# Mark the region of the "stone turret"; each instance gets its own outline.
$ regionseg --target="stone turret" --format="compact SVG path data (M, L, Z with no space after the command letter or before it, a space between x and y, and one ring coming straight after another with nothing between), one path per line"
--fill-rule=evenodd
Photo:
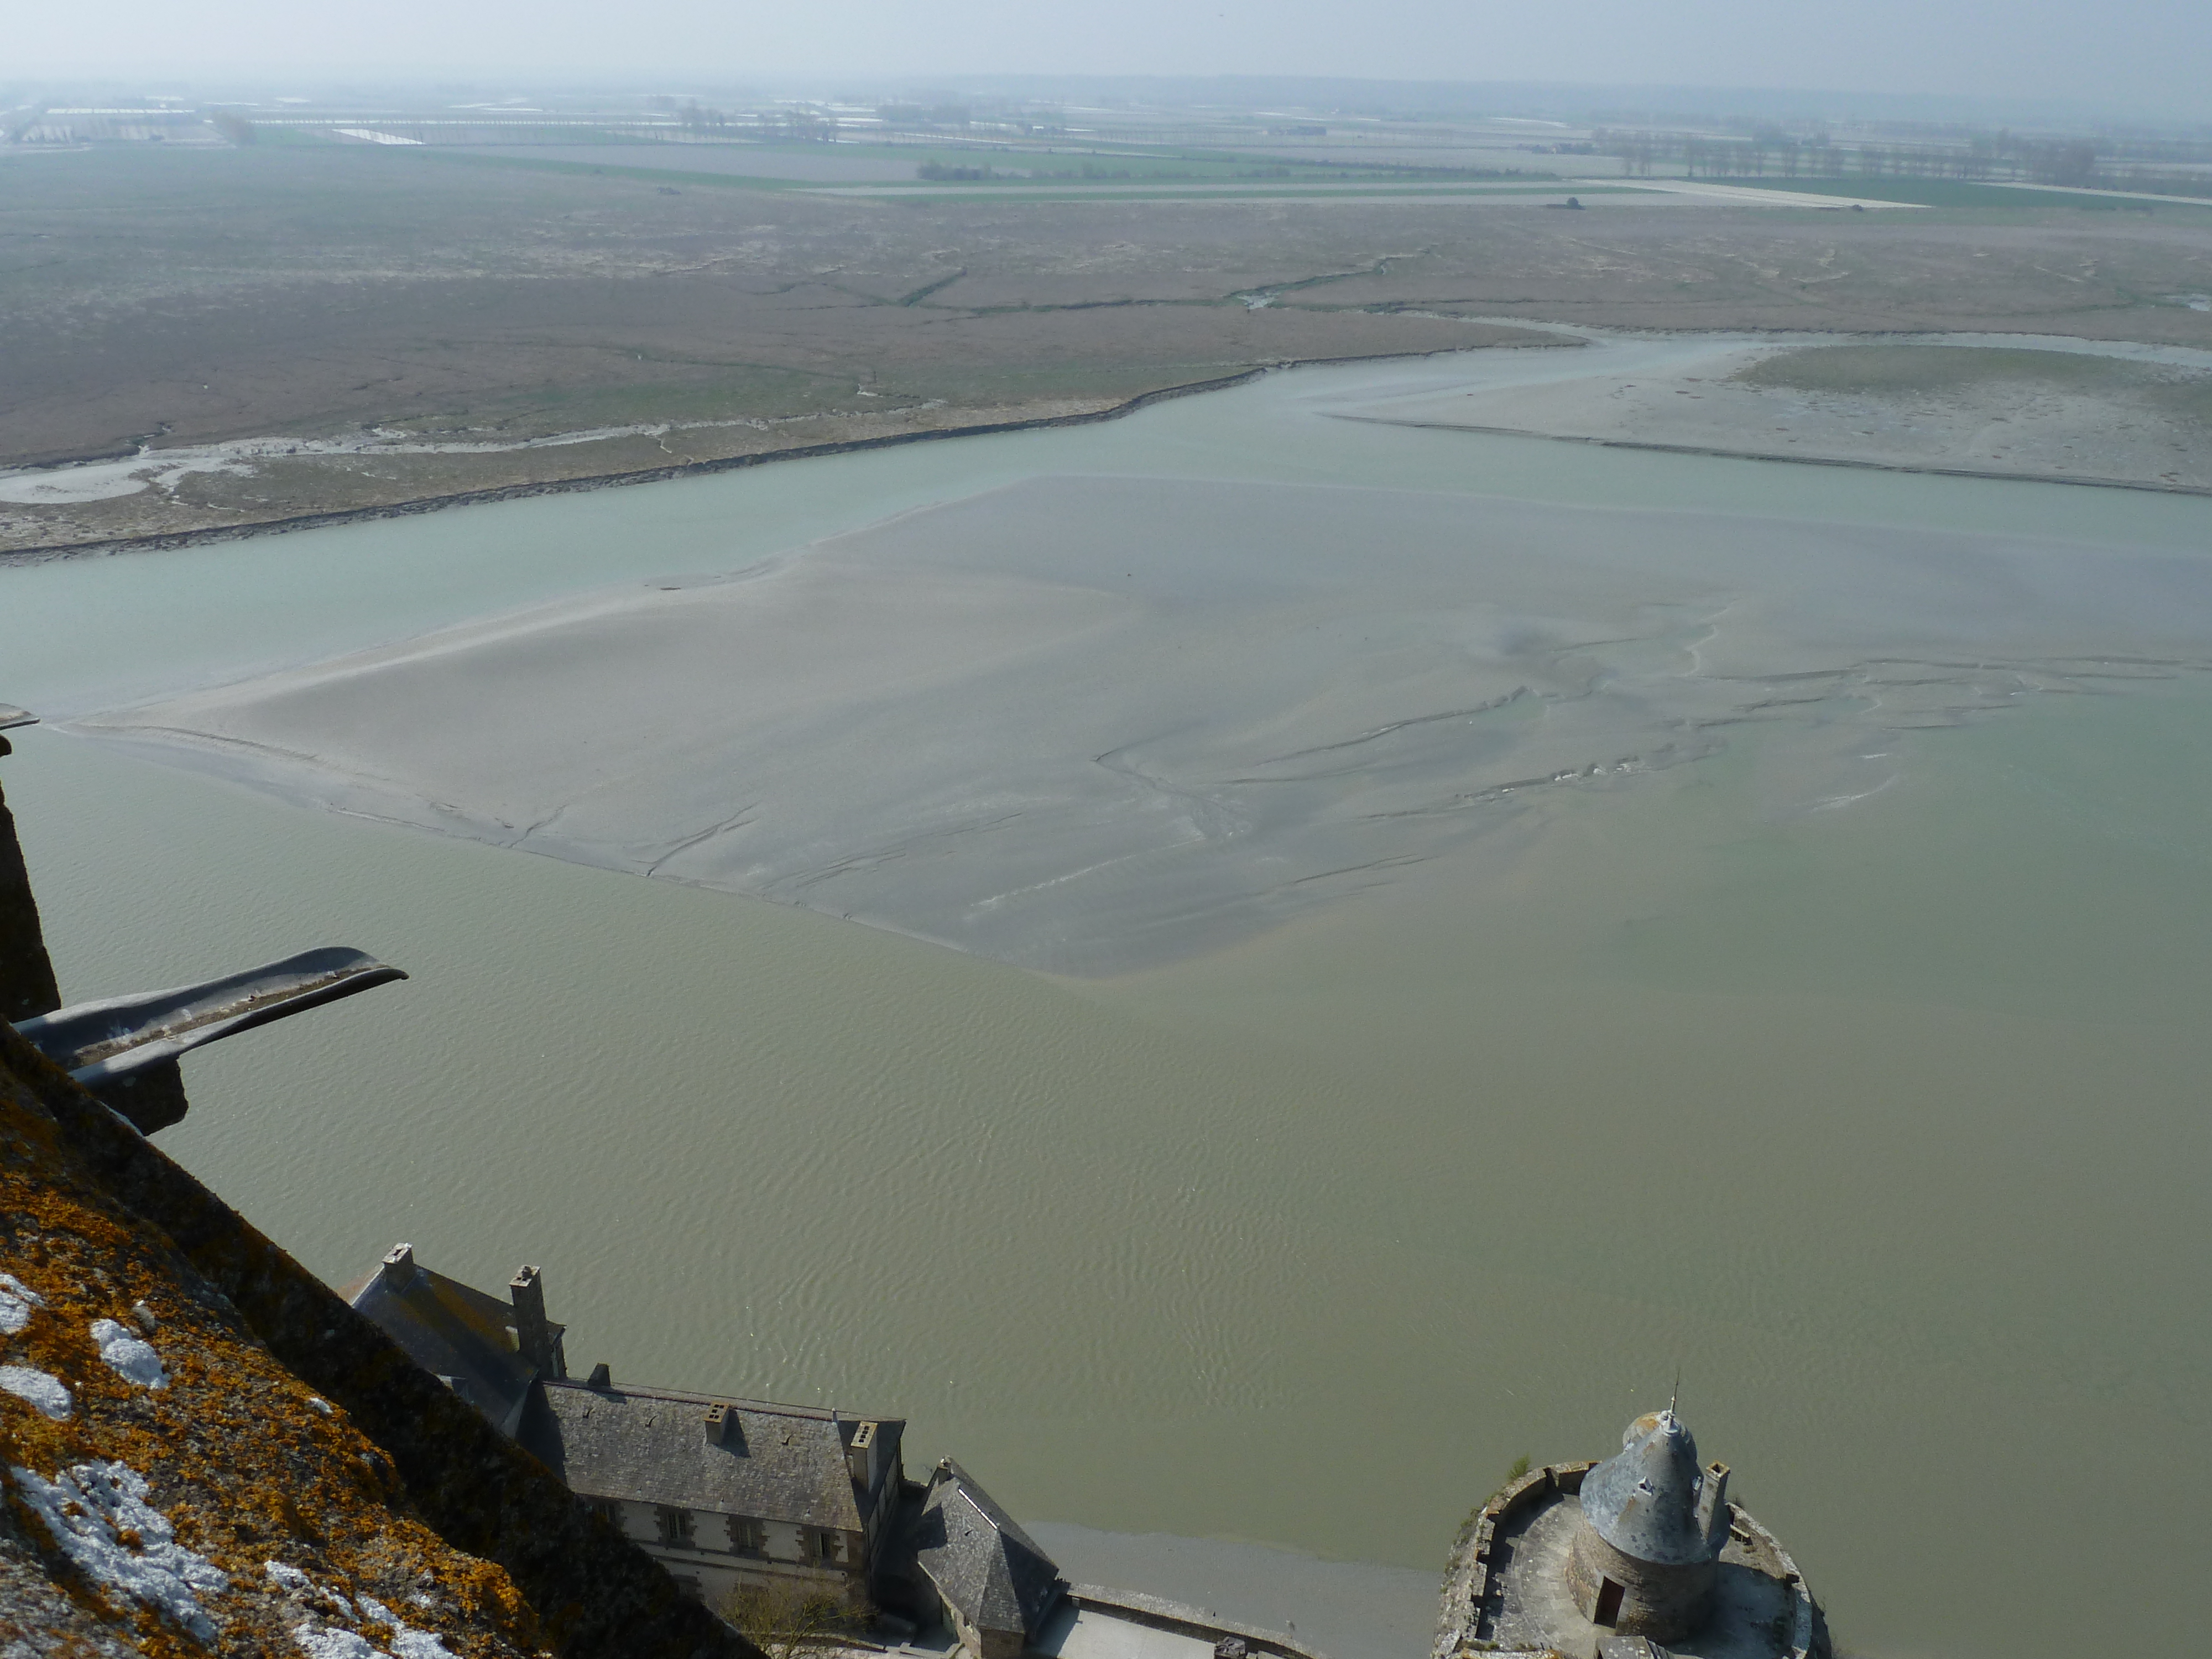
M1567 1564L1568 1583L1578 1611L1595 1626L1662 1642L1685 1637L1705 1625L1712 1610L1721 1553L1728 1540L1725 1466L1700 1468L1694 1437L1671 1409L1639 1417L1625 1431L1622 1451L1589 1471L1581 1485L1581 1513Z
M1559 1462L1517 1474L1474 1513L1454 1546L1443 1588L1432 1659L1553 1654L1565 1659L1651 1659L1668 1654L1738 1659L1832 1659L1824 1619L1792 1558L1729 1493L1729 1468L1718 1462L1701 1462L1694 1439L1670 1407L1632 1422L1616 1454L1602 1462Z

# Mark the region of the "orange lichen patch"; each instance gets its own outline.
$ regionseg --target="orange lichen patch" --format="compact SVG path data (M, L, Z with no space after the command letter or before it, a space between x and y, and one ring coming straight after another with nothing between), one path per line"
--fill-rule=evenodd
M0 1464L18 1463L40 1479L143 1477L155 1528L198 1566L229 1575L229 1587L204 1599L220 1652L301 1654L303 1629L366 1639L364 1595L459 1659L550 1646L572 1659L763 1659L757 1649L684 1595L665 1571L289 1256L0 1023L0 1264L43 1300L16 1337L0 1336L0 1361L46 1370L75 1395L76 1410L59 1423L0 1392ZM82 1619L96 1652L201 1653L208 1649L169 1617L71 1559L14 1489L0 1504L0 1649L15 1625L42 1632ZM156 1388L143 1356L126 1345L150 1341L163 1370ZM93 1325L114 1321L106 1337L122 1369L104 1359ZM102 1534L127 1565L131 1552Z
M110 1573L71 1554L10 1474L6 1497L12 1534L40 1559L55 1587L129 1647L147 1655L299 1653L301 1626L355 1631L386 1650L401 1632L360 1613L364 1595L461 1659L518 1656L545 1645L528 1605L501 1568L453 1549L412 1512L390 1457L281 1364L165 1236L118 1206L88 1177L47 1115L15 1079L0 1071L0 1263L40 1299L19 1334L0 1338L0 1363L32 1368L62 1382L75 1399L70 1415L58 1422L11 1394L0 1394L0 1462L51 1480L84 1466L120 1464L146 1478L149 1504L173 1531L173 1547L228 1575L228 1589L198 1591L197 1601L216 1628L212 1643L197 1638L176 1615L131 1593L128 1564L157 1560L164 1541L133 1526L111 1527L101 1538L127 1565ZM142 1333L131 1310L140 1302L154 1315L150 1342L167 1375L160 1388L140 1387L105 1361L91 1326L106 1318ZM266 1571L270 1560L296 1570L344 1602L289 1591ZM0 1589L0 1631L14 1610Z

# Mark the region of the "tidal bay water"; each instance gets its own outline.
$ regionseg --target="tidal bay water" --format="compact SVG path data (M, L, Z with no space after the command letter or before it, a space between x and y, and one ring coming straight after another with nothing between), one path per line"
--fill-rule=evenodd
M1890 733L1887 787L1828 811L1803 811L1780 732L1747 725L1719 752L1631 791L1567 792L1491 844L1224 949L1119 977L1061 981L817 915L301 808L43 728L22 733L5 775L71 997L182 981L320 942L353 943L409 968L410 982L213 1049L187 1068L198 1106L162 1143L319 1273L343 1281L403 1236L441 1269L486 1284L541 1261L574 1358L636 1379L907 1414L913 1461L952 1452L1018 1515L1097 1531L1248 1540L1401 1569L1437 1569L1455 1526L1516 1457L1598 1455L1681 1374L1684 1413L1804 1565L1848 1647L1871 1653L2033 1654L2183 1640L2212 1389L2206 1006L2212 914L2212 687L2185 673L2019 701L1954 726ZM647 575L730 570L812 539L1045 473L1360 483L1571 503L2063 538L2203 556L2212 504L2180 497L1656 455L1326 420L1346 397L1430 394L1471 370L1455 361L1297 372L1100 427L950 443L194 550L0 570L0 696L68 719Z

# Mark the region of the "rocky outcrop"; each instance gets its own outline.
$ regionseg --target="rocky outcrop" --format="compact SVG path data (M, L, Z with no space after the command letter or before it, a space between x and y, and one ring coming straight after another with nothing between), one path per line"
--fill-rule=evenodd
M13 1022L52 1012L61 1006L56 979L43 939L39 915L18 842L12 816L0 793L0 1020ZM0 735L0 757L12 751L5 735ZM21 712L4 708L6 715Z
M530 1653L759 1659L757 1650L681 1594L665 1573L292 1260L3 1024L0 1028L0 1650L11 1655L282 1654L315 1659L493 1659Z

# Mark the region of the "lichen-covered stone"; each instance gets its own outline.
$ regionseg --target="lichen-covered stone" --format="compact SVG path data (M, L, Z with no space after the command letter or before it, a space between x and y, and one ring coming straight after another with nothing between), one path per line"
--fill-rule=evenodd
M54 1378L73 1406L58 1419L16 1392L0 1392L0 1651L27 1656L347 1654L356 1659L521 1659L525 1654L758 1659L757 1652L682 1595L658 1566L582 1509L547 1471L509 1444L325 1287L125 1124L0 1024L0 1363Z

